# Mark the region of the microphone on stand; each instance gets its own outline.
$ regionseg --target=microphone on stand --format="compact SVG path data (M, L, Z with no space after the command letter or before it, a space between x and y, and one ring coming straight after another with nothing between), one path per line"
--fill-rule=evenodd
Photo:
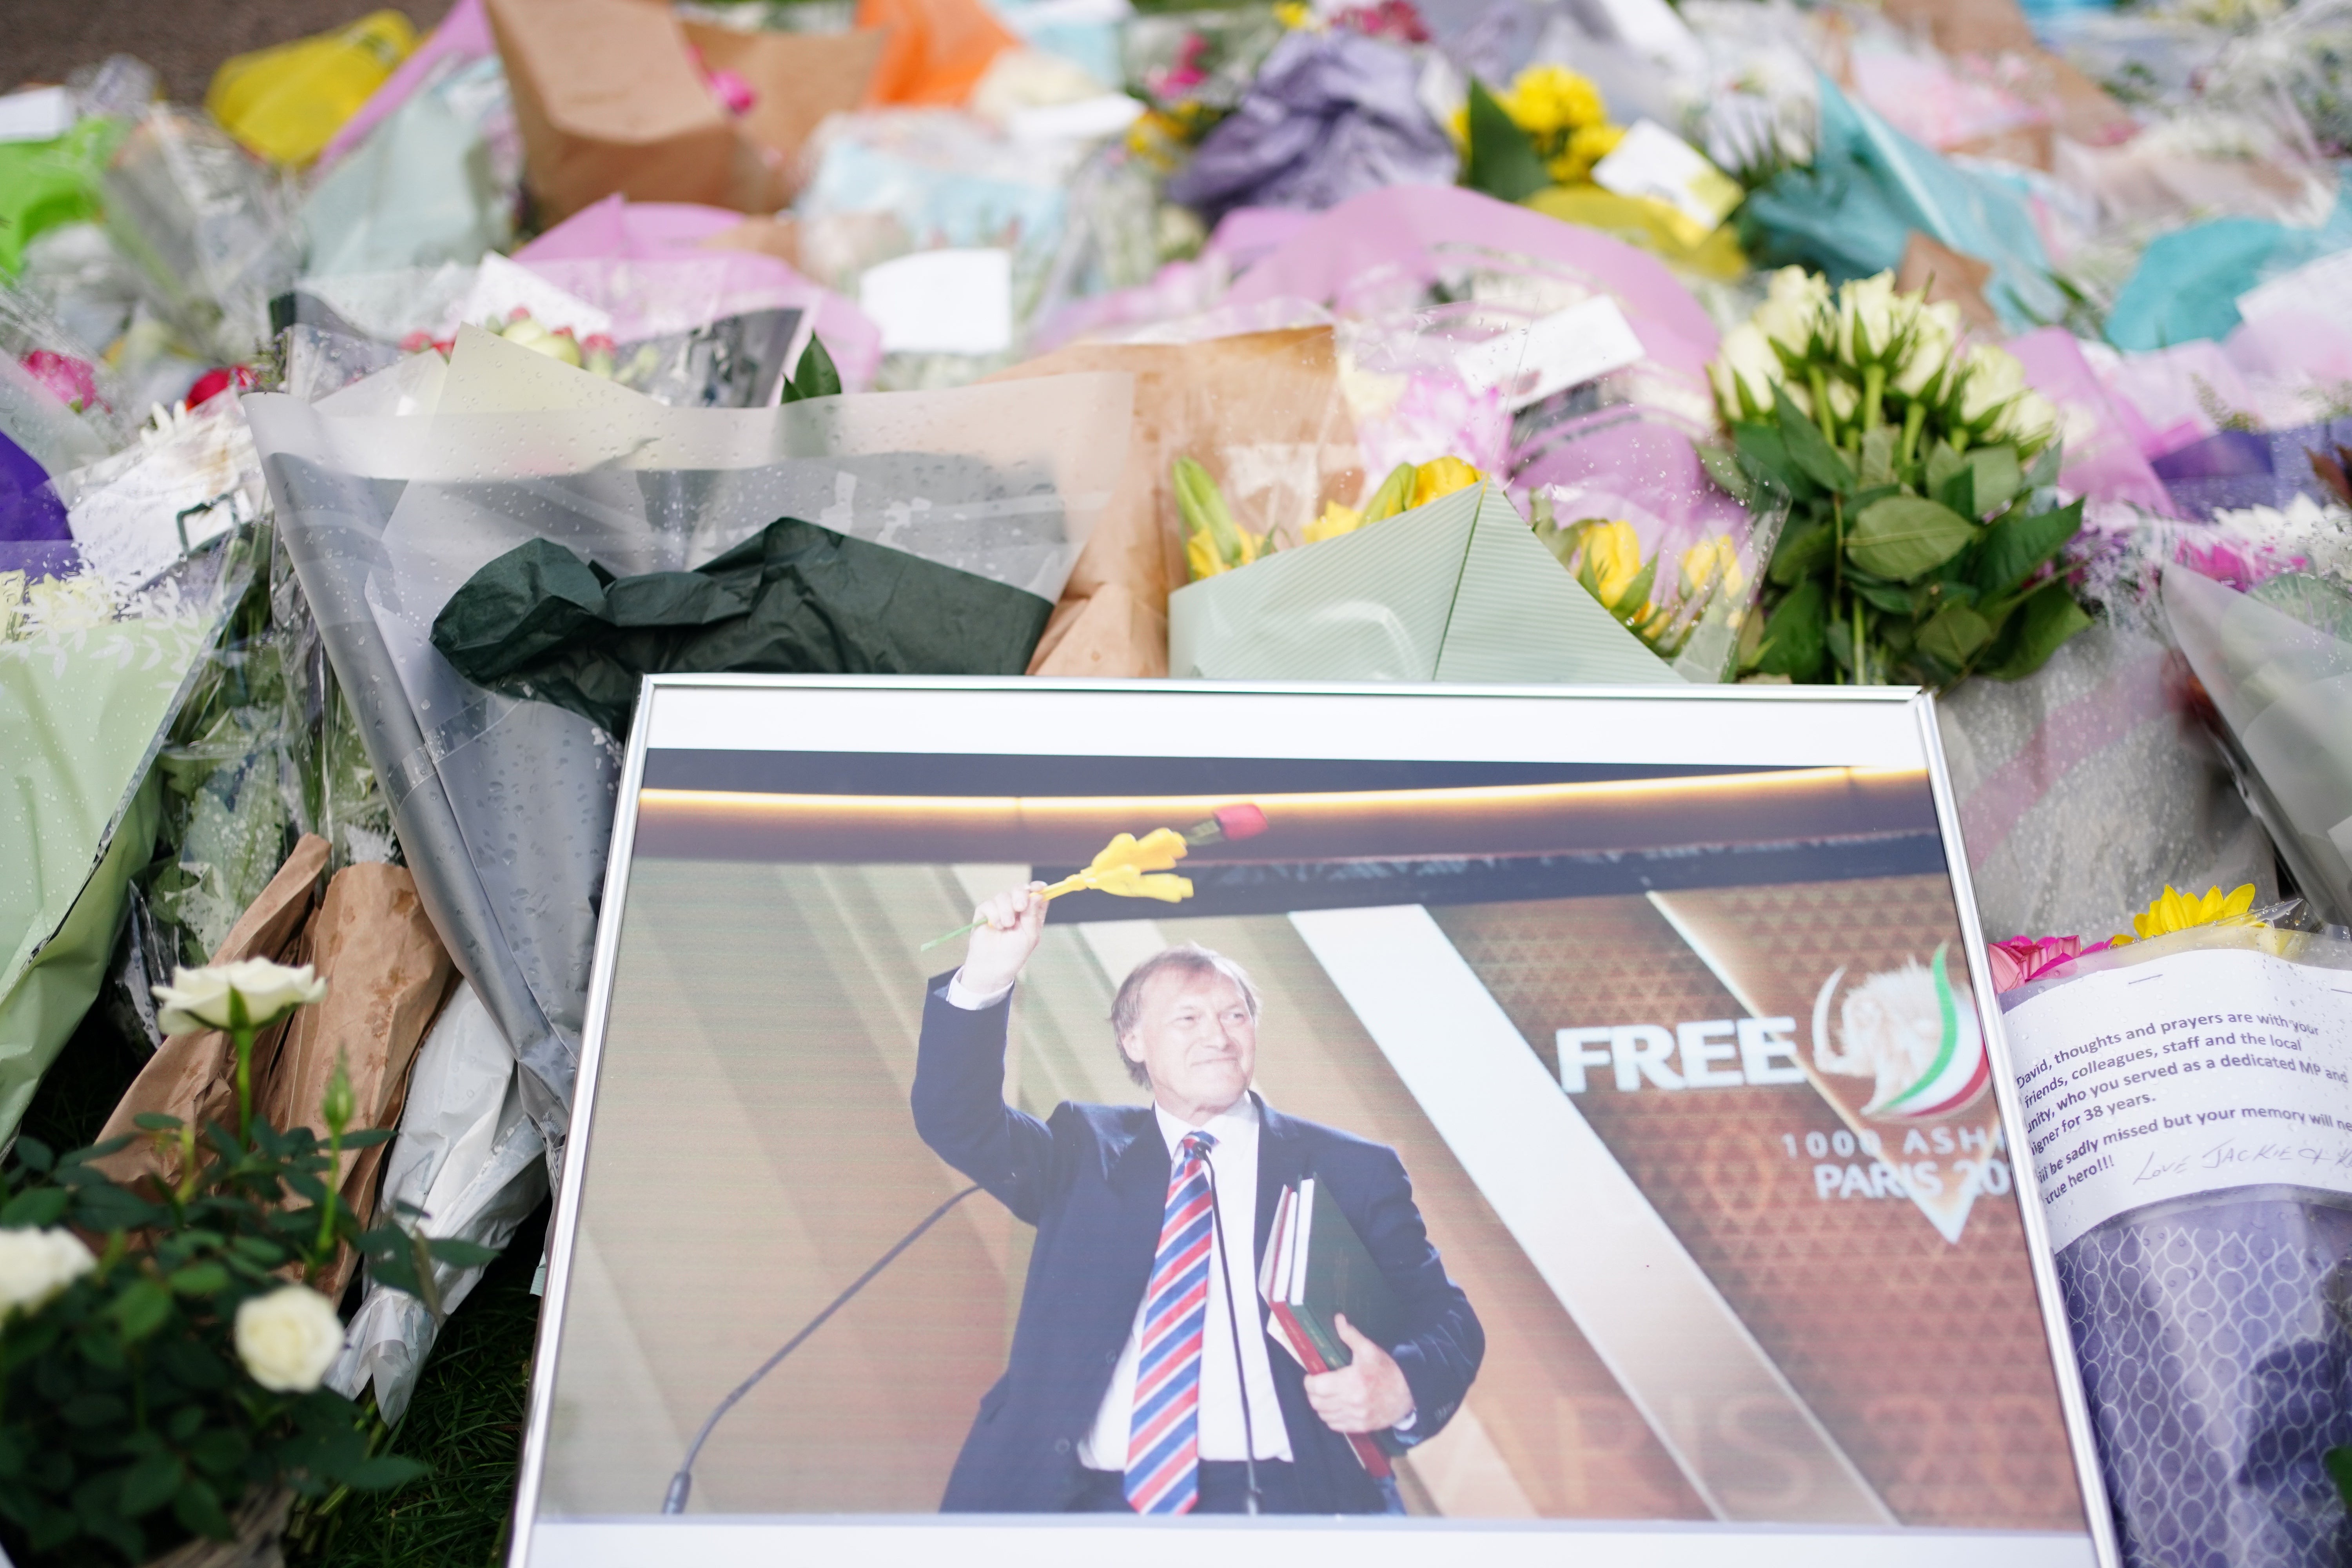
M661 1510L666 1515L683 1513L692 1487L692 1472L701 1449L722 1416L758 1385L761 1381L918 1239L960 1203L982 1189L976 1183L953 1195L916 1226L736 1388L724 1396L703 1423L669 1484Z
M1230 1268L1230 1254L1222 1227L1221 1195L1213 1163L1204 1156L1202 1163L1212 1189L1212 1215L1217 1253L1222 1269L1225 1306L1234 1353L1235 1373L1244 1430L1245 1512L1254 1516L1261 1513L1261 1500L1255 1470L1254 1429Z

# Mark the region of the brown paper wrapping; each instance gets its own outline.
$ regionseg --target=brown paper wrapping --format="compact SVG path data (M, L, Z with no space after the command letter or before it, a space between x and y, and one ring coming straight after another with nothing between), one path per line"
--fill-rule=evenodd
M1328 500L1354 499L1364 483L1354 426L1339 390L1337 357L1329 328L1318 327L1247 334L1181 345L1074 344L996 374L992 382L1080 371L1125 371L1135 377L1134 416L1127 458L1112 497L1080 555L1028 669L1031 675L1155 678L1168 674L1166 603L1170 593L1188 581L1181 526L1170 474L1176 456L1192 455L1219 480L1244 529L1302 528ZM1247 447L1312 449L1316 493L1262 504L1256 510L1295 509L1297 516L1254 515L1250 500L1230 482L1226 453Z
M321 1102L340 1055L355 1092L352 1130L396 1128L416 1049L450 988L456 969L422 909L410 871L387 865L354 865L335 875L320 899L316 888L329 855L325 839L307 835L212 959L215 963L258 956L290 964L313 963L328 986L326 997L257 1037L252 1062L253 1111L281 1128L306 1126L324 1139ZM101 1138L132 1134L139 1142L100 1163L115 1181L178 1180L176 1149L140 1131L134 1118L152 1111L196 1123L235 1124L235 1054L226 1031L200 1031L169 1037L139 1075L110 1118ZM363 1224L373 1223L384 1143L344 1153L339 1190ZM356 1259L347 1247L318 1287L333 1299L347 1282Z
M134 1117L147 1113L169 1115L200 1127L210 1121L231 1126L235 1121L234 1053L226 1031L200 1030L167 1037L128 1089L100 1134L100 1142L131 1134L140 1140L130 1147L96 1163L115 1181L128 1183L150 1174L166 1182L178 1179L176 1156L161 1149L135 1125ZM294 965L306 961L297 955L330 854L325 838L305 834L261 894L238 920L209 961L215 965L257 958ZM256 1041L255 1060L275 1050L287 1027L283 1022L264 1032Z
M352 865L335 876L310 924L304 956L329 982L325 999L298 1012L267 1062L256 1048L254 1110L280 1128L308 1126L323 1140L328 1132L320 1110L339 1056L344 1060L354 1094L353 1130L396 1128L415 1051L450 987L455 967L425 917L410 872L403 867ZM388 1144L344 1153L339 1189L362 1225L373 1224L380 1170ZM320 1289L338 1296L354 1260L347 1249Z
M1992 272L1988 263L1955 251L1918 230L1908 232L1905 253L1896 273L1895 289L1902 293L1924 290L1929 302L1956 302L1965 323L1996 340L2005 335L1999 319L1980 292Z
M614 192L630 199L688 202L771 214L788 198L790 161L819 119L860 102L882 47L878 38L773 34L749 36L688 26L656 0L487 0L487 10L510 85L525 151L527 184L548 221L559 220ZM741 75L757 95L751 110L741 121L729 116L693 62L689 43L701 45L708 65Z

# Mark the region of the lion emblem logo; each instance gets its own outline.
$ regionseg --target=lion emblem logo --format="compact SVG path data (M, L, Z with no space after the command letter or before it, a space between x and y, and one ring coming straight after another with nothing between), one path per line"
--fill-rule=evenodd
M1936 1117L1959 1110L1977 1098L1989 1084L1990 1064L1972 1004L1956 994L1946 973L1947 944L1938 946L1926 966L1912 958L1896 969L1870 974L1846 991L1838 1006L1838 1025L1833 1040L1828 1018L1846 968L1834 971L1818 994L1812 1018L1812 1059L1820 1072L1871 1079L1874 1088L1861 1114L1879 1120L1910 1121Z

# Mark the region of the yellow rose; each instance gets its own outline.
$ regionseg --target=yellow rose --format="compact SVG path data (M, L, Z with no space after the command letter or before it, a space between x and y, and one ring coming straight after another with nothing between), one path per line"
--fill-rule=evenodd
M1727 534L1700 539L1683 552L1679 565L1682 592L1685 598L1696 597L1718 581L1726 593L1737 595L1744 585L1744 577L1739 567L1736 544Z

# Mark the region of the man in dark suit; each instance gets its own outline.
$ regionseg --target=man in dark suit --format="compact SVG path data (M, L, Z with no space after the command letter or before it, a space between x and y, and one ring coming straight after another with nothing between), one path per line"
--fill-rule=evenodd
M911 1105L925 1143L1038 1229L1005 1375L984 1395L941 1502L946 1511L1379 1512L1397 1510L1393 1485L1374 1480L1345 1435L1365 1435L1391 1453L1435 1436L1457 1410L1483 1359L1484 1332L1463 1291L1445 1275L1393 1150L1270 1110L1252 1089L1259 1001L1246 975L1227 959L1195 946L1169 949L1136 967L1114 1002L1113 1033L1130 1076L1152 1091L1151 1107L1062 1104L1043 1122L1003 1100L1010 994L1042 935L1046 906L1034 883L984 904L962 968L929 986ZM1311 1175L1333 1195L1403 1307L1394 1343L1376 1343L1339 1319L1352 1364L1312 1376L1268 1337L1255 1281L1280 1191Z

